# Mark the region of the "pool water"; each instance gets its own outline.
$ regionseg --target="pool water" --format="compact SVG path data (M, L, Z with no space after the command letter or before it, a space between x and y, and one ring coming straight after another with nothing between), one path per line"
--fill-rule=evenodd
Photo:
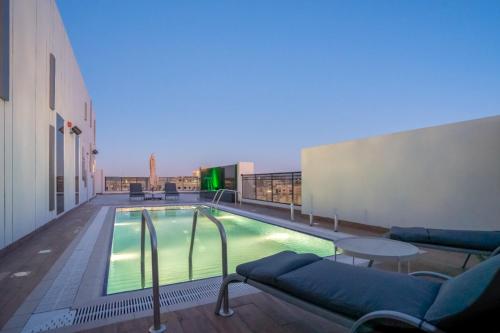
M224 226L227 236L228 258L228 267L229 273L235 272L235 267L242 263L258 259L285 250L291 250L301 253L308 252L323 256L333 255L334 249L332 241L323 239L216 209L210 209L212 213ZM189 281L189 269L188 260L194 207L190 206L164 207L147 208L151 217L157 233L158 245L159 275L160 286ZM140 256L141 210L117 208L115 216L112 245L105 293L110 294L141 289ZM218 276L222 275L221 242L216 225L203 216L199 214L193 253L193 280ZM145 273L146 287L151 287L151 254L149 240L149 235L146 230L145 257Z

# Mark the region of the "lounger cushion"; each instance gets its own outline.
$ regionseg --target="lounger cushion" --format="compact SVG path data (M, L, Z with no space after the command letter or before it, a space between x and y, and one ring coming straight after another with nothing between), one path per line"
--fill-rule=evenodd
M432 243L438 244L446 246L487 251L492 251L500 246L500 232L494 231L474 231L450 230L428 229L429 236Z
M402 241L424 243L460 248L465 249L470 249L484 251L492 251L500 246L500 231L481 231L459 230L426 229L424 228L410 228L392 227L390 233L390 238Z
M390 231L390 238L393 239L408 242L412 242L427 243L430 241L427 229L419 227L404 228L400 227L392 227Z
M285 251L251 262L239 265L236 269L237 273L251 279L257 281L270 285L276 286L276 278L286 273L314 262L321 260L321 258L316 255L308 253L306 254L298 254L292 251Z
M465 331L469 330L479 332L487 332L486 328L492 327L494 332L500 331L500 324L498 320L500 313L500 255L490 258L469 270L446 282L442 286L434 302L425 315L426 320L447 331Z
M390 310L399 311L419 318L423 317L433 302L440 288L440 283L397 273L381 271L376 269L360 267L331 261L323 259L280 276L276 279L278 287L287 293L325 308L355 318L359 317L373 311L382 310Z
M167 182L166 184L165 182L164 189L166 194L173 194L175 195L180 193L177 191L177 187L175 183L171 183Z
M142 184L138 183L131 183L129 186L130 192L133 193L142 193Z

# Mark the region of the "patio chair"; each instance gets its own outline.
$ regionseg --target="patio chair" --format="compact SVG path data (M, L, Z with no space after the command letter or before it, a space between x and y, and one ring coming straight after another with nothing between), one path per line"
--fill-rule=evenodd
M236 273L228 275L222 283L215 309L216 314L227 316L232 314L231 309L226 312L221 308L229 284L237 282L246 283L275 297L351 329L351 332L357 332L369 325L378 331L402 332L404 328L425 332L499 332L500 324L497 318L500 311L500 255L492 257L454 278L442 274L431 272L414 272L409 275L356 266L323 259L313 254L300 254L290 251L285 251L265 258L237 266ZM434 279L421 278L426 276Z
M175 183L172 183L169 182L165 183L165 190L164 194L165 196L165 200L167 200L167 197L171 197L178 198L179 196L179 192L177 191L177 187Z
M145 197L145 193L143 192L142 185L141 183L131 183L130 186L129 193L129 197L130 199L135 198L142 198L144 201Z
M418 227L406 228L400 227L392 227L386 236L392 239L411 243L419 247L427 248L445 251L458 252L467 254L466 258L462 266L465 270L471 255L476 255L482 260L494 254L500 252L500 231L482 231L460 230L429 229Z

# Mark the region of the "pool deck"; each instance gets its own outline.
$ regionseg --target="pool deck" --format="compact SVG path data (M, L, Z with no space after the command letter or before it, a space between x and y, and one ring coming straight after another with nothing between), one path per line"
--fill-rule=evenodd
M58 271L57 262L71 244L89 225L104 206L131 205L127 195L100 195L45 226L9 248L0 252L0 326L3 332L19 332L26 314L31 313L39 300L35 292L51 271ZM258 293L232 299L232 304L237 314L230 318L220 318L213 314L213 304L209 304L162 314L162 319L168 321L169 332L347 332L347 330L314 315L310 314L262 293ZM465 255L428 250L412 263L412 270L430 270L452 275L462 272L461 266ZM150 316L137 319L125 321L95 328L87 332L131 332L146 331L152 322ZM244 204L236 208L255 214L260 214L283 219L289 219L289 210L256 205ZM386 230L340 221L339 232L357 235L379 236ZM333 224L332 220L316 218L314 227L323 232L331 232ZM300 226L306 226L309 222L308 216L295 213L295 222ZM377 269L396 270L396 265L386 264L375 264ZM180 198L180 202L192 202L195 196L182 194ZM150 202L133 201L137 205L148 205ZM469 265L476 264L475 258L471 258ZM155 206L166 201L155 201Z

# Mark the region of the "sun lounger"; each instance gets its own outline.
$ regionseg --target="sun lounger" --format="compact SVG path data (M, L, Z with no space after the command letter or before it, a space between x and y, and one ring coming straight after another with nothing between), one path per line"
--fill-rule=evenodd
M177 191L177 187L175 183L172 183L169 182L165 183L165 191L164 193L166 201L167 197L177 197L179 196L179 192Z
M496 318L500 312L500 256L495 256L456 277L452 278L442 274L430 272L415 272L410 275L345 264L324 259L312 254L298 254L288 250L259 260L239 265L236 269L236 273L228 275L221 287L215 310L217 314L228 315L221 307L226 289L230 283L239 282L246 283L273 296L349 328L354 333L367 324L384 332L388 328L398 332L403 328L413 328L425 332L498 332L500 324ZM424 278L426 275L435 279Z
M142 198L144 201L145 195L144 191L143 193L142 185L141 183L131 183L130 185L129 194L129 198Z
M429 248L446 251L458 252L468 254L462 267L465 268L471 255L477 255L482 259L500 251L500 231L481 231L459 230L429 229L418 227L408 228L396 227L392 227L390 231L387 235L389 238L411 243L419 247Z

